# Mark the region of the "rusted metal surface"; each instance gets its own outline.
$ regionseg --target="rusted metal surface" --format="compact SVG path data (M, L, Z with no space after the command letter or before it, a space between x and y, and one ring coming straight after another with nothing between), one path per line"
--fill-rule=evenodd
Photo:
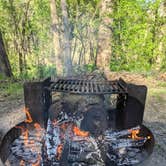
M103 94L125 94L127 93L127 89L122 85L120 81L96 81L90 80L72 79L59 79L55 82L52 82L51 86L50 86L49 90L59 92L64 92L78 94L86 94L90 95Z

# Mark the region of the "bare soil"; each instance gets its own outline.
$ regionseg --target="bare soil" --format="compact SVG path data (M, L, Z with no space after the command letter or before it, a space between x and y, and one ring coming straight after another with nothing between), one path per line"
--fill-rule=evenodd
M148 164L145 166L165 166L166 164L166 87L162 87L158 86L158 80L156 79L147 79L145 78L141 75L134 75L126 74L126 76L123 72L123 74L117 74L119 75L113 74L111 75L111 79L121 77L128 82L131 82L139 84L143 84L147 85L149 89L146 105L144 117L144 123L153 133L155 137L155 142L156 140L154 151L152 155L149 160ZM23 99L12 99L5 98L0 96L0 139L1 141L6 132L20 122L22 122L25 118L25 114L23 111L24 104ZM163 85L165 86L166 81Z

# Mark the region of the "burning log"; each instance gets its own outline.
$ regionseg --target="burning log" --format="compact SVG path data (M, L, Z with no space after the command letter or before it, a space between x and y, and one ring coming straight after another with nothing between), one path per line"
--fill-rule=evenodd
M60 137L60 128L57 126L55 127L54 128L52 123L51 120L48 120L47 131L45 138L45 144L47 152L48 158L50 160L54 159L56 154L57 154L58 145L61 144Z
M147 140L147 138L143 138L139 140L127 139L119 139L115 141L109 143L109 144L113 149L117 149L131 147L139 147L144 145L144 144Z
M121 165L125 166L123 165L129 165L138 164L139 162L139 160L135 159L133 159L125 157L126 158L121 158L116 161L118 162L116 162L118 166L123 166Z
M36 122L34 125L35 129L32 133L27 129L23 127L19 126L22 132L22 134L19 138L15 140L11 148L11 150L14 156L31 165L32 166L43 165L52 165L57 166L64 165L68 165L68 164L72 166L77 165L85 166L87 165L94 166L98 165L103 166L105 165L105 158L107 158L118 166L123 165L130 165L139 163L140 159L136 158L136 154L140 152L138 149L143 146L145 142L150 138L148 137L139 137L138 135L140 131L140 126L135 127L127 130L118 131L114 131L110 130L104 131L107 125L104 121L106 118L106 113L101 118L101 108L99 109L95 106L90 106L87 111L80 115L72 112L71 114L63 111L59 111L56 115L56 119L48 119L46 133ZM27 123L30 123L31 119L29 117ZM100 124L102 124L99 129L100 132L97 131ZM87 130L85 131L81 130L81 127ZM87 118L90 118L87 125ZM78 122L80 123L80 127L77 126Z
M107 140L111 140L109 141L113 140L116 140L118 138L123 137L132 133L132 131L135 131L140 130L140 126L139 126L129 129L116 132L118 131L114 131L108 130L105 132L105 139Z

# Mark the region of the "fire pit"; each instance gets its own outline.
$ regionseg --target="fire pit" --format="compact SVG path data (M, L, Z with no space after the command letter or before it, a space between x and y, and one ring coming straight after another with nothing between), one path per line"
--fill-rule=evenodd
M55 81L48 80L37 82L25 83L24 87L25 103L25 112L27 116L26 121L19 124L8 132L1 143L0 152L0 156L3 163L12 166L37 166L41 165L46 166L103 166L136 165L142 163L149 157L153 150L154 144L154 137L150 130L143 125L142 124L147 88L144 86L140 86L126 83L121 79L113 81L88 79L58 79Z

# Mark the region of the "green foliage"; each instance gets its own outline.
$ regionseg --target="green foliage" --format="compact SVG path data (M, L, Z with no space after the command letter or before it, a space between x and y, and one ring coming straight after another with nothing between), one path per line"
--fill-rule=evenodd
M108 16L112 18L112 22L110 24L110 28L112 31L112 37L110 40L112 47L110 67L111 71L118 71L123 70L140 72L144 71L148 72L152 70L160 70L166 72L166 18L164 14L162 14L164 10L162 7L164 0L117 0L112 7L113 14L107 13ZM14 76L18 78L24 79L41 78L56 74L55 58L53 52L53 46L51 29L50 0L37 0L33 1L25 0L5 0L0 2L0 11L1 15L0 20L0 28L3 34L5 45L9 58ZM74 68L81 71L92 71L96 68L94 64L98 49L98 32L101 21L100 8L101 0L66 0L71 30L72 55ZM60 0L56 1L57 12L60 26L61 26L61 11ZM23 65L23 71L21 74L20 69L19 58L20 54L22 55ZM86 60L82 57L87 55L92 57ZM62 33L63 29L58 33Z
M22 83L18 82L14 82L13 80L8 80L10 79L6 80L0 84L0 86L1 96L6 97L14 98L18 98L22 97L23 91L23 87Z
M95 64L88 64L86 65L85 66L86 70L89 72L93 72L96 68Z
M0 1L0 13L2 14L0 18L0 29L2 29L3 36L4 38L7 51L11 65L13 73L16 78L20 77L23 78L30 78L36 76L39 64L45 65L45 61L51 57L51 53L52 41L50 29L51 25L50 16L50 7L49 0L39 0L31 1L27 0L23 1L11 0L7 0L3 1ZM22 57L22 63L23 71L24 72L20 73L20 66L19 57Z
M109 16L113 18L113 35L112 48L113 52L110 66L111 70L116 71L122 70L133 71L148 71L152 69L157 63L157 58L162 57L165 53L159 50L160 45L164 42L164 37L159 37L159 29L161 25L158 20L163 20L163 16L159 17L159 9L162 1L156 0L158 1L149 1L149 2L142 0L143 1L133 0L125 0L121 1L116 1L114 9L113 15Z
M40 65L39 68L38 73L38 77L41 78L46 78L52 76L56 76L56 69L54 65Z

